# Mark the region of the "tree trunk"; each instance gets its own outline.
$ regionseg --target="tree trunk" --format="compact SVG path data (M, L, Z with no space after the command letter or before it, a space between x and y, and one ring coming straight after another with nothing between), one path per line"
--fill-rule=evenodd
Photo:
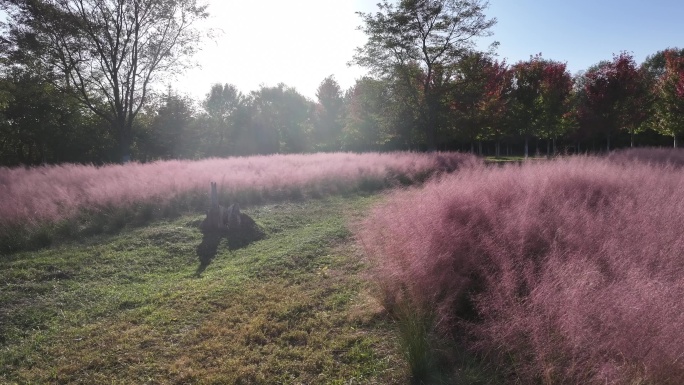
M119 133L119 146L121 159L121 163L124 164L131 160L131 155L130 150L132 142L131 133L132 129L132 125L127 125L124 118L118 118L113 122L116 126L114 131Z
M527 158L529 157L529 138L527 137L525 137L524 153L524 157Z
M430 152L434 152L436 151L435 138L435 132L434 125L430 122L428 129L428 151Z
M500 141L498 140L496 141L495 150L495 154L496 158L499 158L501 156L500 145Z
M678 147L677 136L675 135L673 135L673 144L674 148L677 148Z
M426 98L427 104L427 130L428 148L428 152L433 152L436 150L435 125L435 118L437 109L434 101L431 88L428 83L424 87L424 93ZM432 69L428 68L428 82L431 75L431 70Z
M610 136L608 133L607 138L607 148L606 146L607 152L610 152Z
M478 153L481 157L483 155L482 142L480 141L478 141Z
M634 130L630 130L630 147L633 148L634 148Z
M121 159L121 163L123 164L127 163L131 161L130 145L130 141L126 138L122 138L120 145Z
M546 154L547 158L550 158L551 156L551 140L549 139L547 139L547 145Z

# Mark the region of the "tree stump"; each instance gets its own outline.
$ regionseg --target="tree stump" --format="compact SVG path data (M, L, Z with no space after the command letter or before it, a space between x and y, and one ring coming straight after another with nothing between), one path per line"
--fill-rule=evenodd
M209 208L207 212L207 216L202 224L202 231L217 231L223 227L223 223L222 208L218 202L217 186L216 182L211 182L210 199L210 203Z
M224 231L229 230L238 231L241 229L242 221L242 216L245 216L240 211L239 204L235 203L227 207L221 206L218 201L217 184L211 181L210 202L209 208L207 212L207 216L202 224L202 230L207 231Z
M224 226L229 230L241 230L241 216L243 215L240 211L239 204L235 203L229 206L228 208L223 210L222 215L222 221Z
M242 247L256 240L262 239L265 234L263 231L252 218L245 214L240 212L240 207L238 203L234 203L227 207L220 205L218 200L217 183L211 181L210 202L206 217L200 227L204 234L217 234L219 237L224 236L228 239L229 247L231 249Z

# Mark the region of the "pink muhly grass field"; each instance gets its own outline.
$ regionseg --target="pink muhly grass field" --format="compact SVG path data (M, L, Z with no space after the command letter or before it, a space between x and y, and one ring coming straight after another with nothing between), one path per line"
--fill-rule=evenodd
M96 212L104 209L125 207L140 203L150 203L161 206L182 195L197 194L204 196L208 192L210 181L217 181L223 200L241 199L251 201L281 197L331 194L362 189L366 183L383 185L401 180L417 180L439 171L449 171L464 165L479 163L475 157L457 153L435 153L431 154L409 153L368 153L364 154L342 153L329 154L256 156L194 161L162 161L145 164L134 163L97 167L72 164L31 168L0 168L0 230L13 226L30 227L71 218L83 212Z
M493 168L471 168L429 183L422 188L392 193L387 201L374 209L357 234L374 266L373 274L389 311L406 300L418 310L434 314L439 330L463 335L468 346L510 369L513 377L524 383L565 384L684 384L684 174L679 168L634 161L615 162L599 158L575 158Z

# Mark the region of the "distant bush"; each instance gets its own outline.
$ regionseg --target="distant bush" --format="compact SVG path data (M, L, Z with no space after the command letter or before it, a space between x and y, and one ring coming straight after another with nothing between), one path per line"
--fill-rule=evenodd
M145 164L134 163L97 167L72 164L31 168L0 168L0 253L31 247L41 247L50 243L50 235L63 236L78 233L86 234L117 231L129 223L143 223L155 217L168 217L189 209L200 210L205 208L210 181L218 182L222 202L256 203L284 199L326 196L332 194L378 189L394 185L421 182L436 173L452 171L459 167L480 163L474 156L456 153L369 153L365 154L332 153L328 154L259 156L193 161L164 161Z
M417 313L436 314L436 328L443 333L453 333L471 349L509 369L511 383L578 384L684 384L684 230L684 175L679 168L631 161L621 162L597 158L575 158L539 163L467 169L416 189L393 193L387 201L374 209L357 234L374 266L373 275L390 312L407 302L415 305Z

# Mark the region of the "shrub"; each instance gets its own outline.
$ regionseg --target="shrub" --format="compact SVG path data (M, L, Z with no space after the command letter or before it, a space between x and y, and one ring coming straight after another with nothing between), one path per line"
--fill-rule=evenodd
M630 384L635 383L684 384L684 313L681 306L684 290L684 175L674 167L629 161L619 162L597 158L574 158L541 163L467 169L420 188L391 194L388 200L374 209L357 233L373 265L373 276L390 311L407 301L421 308L432 308L437 316L435 328L443 333L455 333L472 349L508 368L513 382L555 384Z

